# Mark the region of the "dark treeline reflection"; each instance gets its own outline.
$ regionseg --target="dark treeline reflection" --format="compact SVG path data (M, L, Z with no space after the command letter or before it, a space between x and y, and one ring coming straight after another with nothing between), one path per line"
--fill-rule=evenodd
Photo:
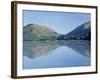
M24 56L29 57L27 58L32 58L33 59L38 57L43 56L50 54L54 53L52 52L54 51L58 48L62 46L66 46L80 54L87 57L90 57L90 42L87 40L66 40L68 41L62 40L63 41L59 40L58 41L56 40L54 41L24 41L23 46Z

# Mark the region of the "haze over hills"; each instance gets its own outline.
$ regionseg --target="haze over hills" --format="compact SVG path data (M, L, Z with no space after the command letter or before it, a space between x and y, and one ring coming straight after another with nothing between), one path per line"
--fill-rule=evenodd
M87 22L79 26L78 27L67 34L63 35L59 34L52 29L48 27L40 25L34 24L29 24L23 27L23 40L29 41L36 40L70 40L68 39L76 40L74 39L79 40L90 40L91 31L91 27L90 22Z

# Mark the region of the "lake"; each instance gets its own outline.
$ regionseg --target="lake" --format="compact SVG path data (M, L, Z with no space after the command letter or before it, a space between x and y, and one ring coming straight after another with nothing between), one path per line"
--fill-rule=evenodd
M33 69L48 68L54 68L69 67L74 67L89 66L91 65L91 61L90 42L87 40L65 40L67 41L63 40L56 40L54 41L24 41L23 44L23 69Z

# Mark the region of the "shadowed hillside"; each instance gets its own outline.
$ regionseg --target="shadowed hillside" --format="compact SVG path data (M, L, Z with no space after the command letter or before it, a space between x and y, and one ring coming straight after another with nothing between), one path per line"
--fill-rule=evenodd
M91 38L91 27L90 22L87 22L79 26L75 29L68 33L68 34L60 36L58 39L62 39L66 40L67 39L80 40L90 40Z

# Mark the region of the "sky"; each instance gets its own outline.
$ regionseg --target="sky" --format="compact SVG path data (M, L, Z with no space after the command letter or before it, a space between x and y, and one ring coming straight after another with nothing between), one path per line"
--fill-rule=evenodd
M48 27L53 29L55 31L60 34L66 34L74 29L80 25L86 22L91 20L91 15L88 13L82 13L68 12L62 12L48 11L41 11L27 10L23 10L23 24L24 26L30 24L35 24L44 25Z

